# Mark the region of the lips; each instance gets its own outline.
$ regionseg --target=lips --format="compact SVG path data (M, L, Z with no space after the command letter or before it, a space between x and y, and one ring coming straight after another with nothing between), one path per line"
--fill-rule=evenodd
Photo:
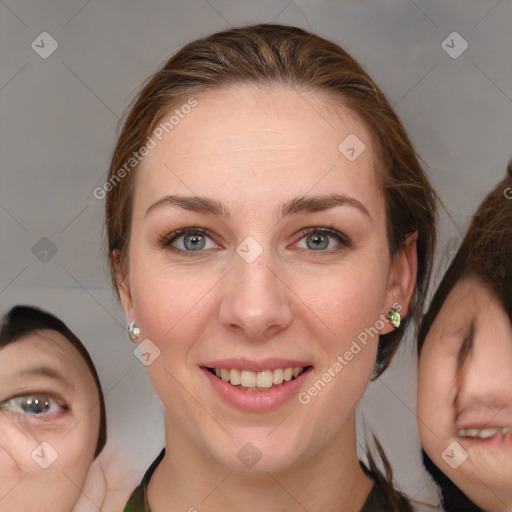
M309 362L296 360L272 359L253 361L246 359L230 359L210 361L201 365L201 369L213 388L222 399L237 408L249 411L266 411L280 406L298 394L313 367Z
M456 410L455 430L466 429L487 429L500 428L512 426L512 401L504 407L499 407L484 403L480 404L476 404Z
M272 370L280 368L290 368L312 366L312 362L305 360L297 360L273 358L269 358L256 361L248 358L224 358L226 359L215 360L204 362L199 366L210 368L247 370L255 372L263 371L268 369Z

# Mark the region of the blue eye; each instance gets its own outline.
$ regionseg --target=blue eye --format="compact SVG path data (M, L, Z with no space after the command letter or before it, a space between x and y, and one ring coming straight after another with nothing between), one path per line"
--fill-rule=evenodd
M316 251L323 251L326 249L336 249L336 247L329 247L331 244L330 239L336 240L337 244L346 247L351 247L352 243L350 239L341 233L331 228L309 228L296 235L301 241L304 240L306 245L300 248Z
M183 252L201 252L202 250L213 249L217 247L206 230L198 228L187 228L178 230L172 233L160 242L164 247Z
M28 395L26 396L21 396L9 399L0 404L0 409L9 412L17 414L38 416L43 417L54 416L67 409L56 402L56 401L48 396L42 395Z
M209 231L203 228L193 227L177 230L159 240L158 245L165 248L182 254L191 255L205 251L205 250L218 248L218 245L213 241L212 236ZM328 252L324 249L331 249L334 251L344 247L352 247L352 241L347 236L331 227L327 228L314 227L301 230L302 231L294 236L299 240L305 239L306 246L300 248L312 251L317 251ZM336 244L333 243L332 240L336 240Z

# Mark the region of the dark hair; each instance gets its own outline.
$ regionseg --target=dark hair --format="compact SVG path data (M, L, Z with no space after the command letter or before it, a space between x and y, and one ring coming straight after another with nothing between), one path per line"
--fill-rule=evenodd
M506 177L498 183L494 190L488 194L474 215L469 228L455 257L445 274L421 322L418 339L418 354L420 354L429 331L451 290L462 278L471 277L479 279L499 301L512 323L512 159L508 165ZM422 449L423 463L441 489L443 507L448 512L483 512L480 508L471 501L432 461ZM472 347L463 344L457 360L459 372Z
M410 305L408 318L404 318L401 328L380 337L373 379L377 378L389 365L397 349L410 319L418 320L426 297L436 240L437 196L423 170L416 152L400 120L382 92L358 62L338 45L300 28L275 24L261 24L222 31L189 43L171 57L157 73L151 77L136 98L127 116L112 157L106 189L106 229L112 282L116 292L127 272L134 185L138 164L134 156L148 141L164 115L173 107L196 95L235 84L284 85L300 91L305 90L328 94L334 103L338 100L358 115L370 132L375 156L374 164L383 189L386 212L387 239L391 257L404 248L407 236L418 230L417 248L418 262L415 291Z
M98 439L94 457L96 458L105 446L107 437L106 420L106 413L103 393L97 372L88 351L80 340L68 327L65 323L53 315L38 308L30 306L17 305L4 315L0 329L0 350L8 345L14 343L22 338L37 332L45 330L49 330L57 332L64 336L69 342L80 354L92 375L96 385L99 397L100 415L100 425Z
M412 506L407 496L393 486L394 478L392 468L382 446L375 435L373 433L373 444L382 463L383 467L383 471L379 468L368 444L366 450L366 455L368 462L368 470L362 465L364 471L382 488L389 505L394 512L413 512Z
M470 500L431 460L422 448L422 458L423 464L441 490L442 496L442 501L443 509L447 512L485 512Z

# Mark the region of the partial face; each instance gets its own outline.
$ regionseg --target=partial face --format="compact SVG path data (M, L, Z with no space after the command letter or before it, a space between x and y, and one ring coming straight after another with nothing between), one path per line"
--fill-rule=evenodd
M449 294L428 334L420 356L418 383L418 424L421 440L425 450L436 465L473 501L485 510L510 510L512 504L512 325L502 307L486 287L474 278L460 280ZM456 376L458 356L468 350L458 380Z
M146 368L156 391L166 408L167 428L180 433L195 450L231 468L246 470L243 455L263 454L256 470L281 470L331 447L333 442L353 443L353 411L368 383L376 358L378 335L393 329L384 314L397 301L403 315L408 301L397 282L403 266L391 267L386 236L384 202L374 171L370 136L361 122L349 110L341 108L335 113L327 108L328 98L284 89L260 90L247 86L197 97L197 106L147 155L136 178L127 282L120 290L129 321L135 320L145 338L158 347L160 355ZM353 133L367 148L352 162L338 150L339 143Z
M21 510L28 512L69 512L78 498L94 456L98 438L100 419L97 388L89 369L79 353L60 333L45 330L23 337L0 350L0 510Z

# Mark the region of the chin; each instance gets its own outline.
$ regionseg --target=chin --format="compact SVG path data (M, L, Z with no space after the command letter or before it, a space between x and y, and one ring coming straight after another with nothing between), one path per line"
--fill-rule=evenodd
M260 436L245 436L222 447L222 451L220 453L217 446L212 448L212 456L221 464L231 471L250 474L277 473L285 471L295 465L300 454L295 446L290 443L287 445L265 437L269 435L267 433Z

